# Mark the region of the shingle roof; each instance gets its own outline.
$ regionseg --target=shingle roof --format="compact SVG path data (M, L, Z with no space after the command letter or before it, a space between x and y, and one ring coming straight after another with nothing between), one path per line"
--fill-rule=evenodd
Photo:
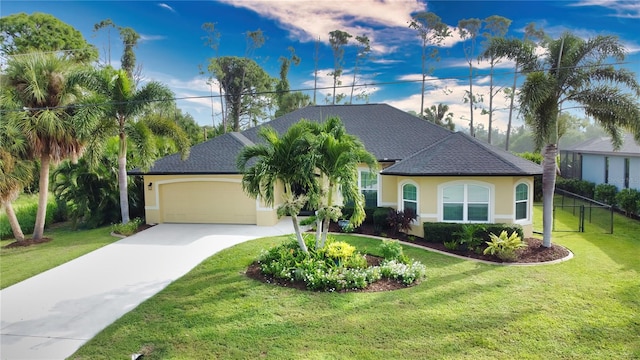
M457 132L427 147L405 159L385 169L380 173L390 175L423 176L457 176L461 175L474 176L497 176L534 175L542 173L542 169L539 165L519 157L462 133Z
M609 137L601 137L590 139L562 150L575 152L595 154L615 155L622 156L640 156L640 145L636 143L632 134L626 133L623 139L624 143L619 150L615 151Z
M189 157L185 160L181 159L180 154L173 154L155 161L155 162L148 172L144 172L138 168L127 172L132 175L138 175L145 174L152 175L175 174L237 174L238 172L236 165L236 156L245 145L243 141L236 136L237 133L228 133L216 137L205 142L194 145L191 149Z
M380 161L389 160L401 160L453 132L386 104L360 104L352 105L310 106L295 111L260 126L270 126L281 134L285 132L291 125L302 119L321 122L332 116L338 116L344 124L347 132L358 137L369 151ZM249 129L243 132L246 137L255 142L259 141L257 134L259 127Z
M508 175L541 174L541 168L537 165L460 133L455 133L385 104L311 106L297 110L274 120L239 133L228 133L192 147L189 159L182 161L179 154L174 154L156 161L153 167L146 173L137 168L128 172L133 175L148 174L152 175L169 174L237 174L236 156L245 145L259 142L258 129L263 126L270 126L281 134L300 119L321 122L332 116L339 116L349 133L360 138L366 149L380 161L394 161L398 162L381 173L386 174L429 175Z

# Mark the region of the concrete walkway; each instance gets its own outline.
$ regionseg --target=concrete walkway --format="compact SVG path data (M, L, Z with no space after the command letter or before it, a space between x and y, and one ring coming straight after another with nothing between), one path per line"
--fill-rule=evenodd
M82 345L111 323L185 274L205 259L221 250L242 242L261 237L293 233L290 219L283 219L276 227L261 227L249 225L161 224L137 234L114 243L0 291L0 358L9 360L20 359L64 359L72 354Z

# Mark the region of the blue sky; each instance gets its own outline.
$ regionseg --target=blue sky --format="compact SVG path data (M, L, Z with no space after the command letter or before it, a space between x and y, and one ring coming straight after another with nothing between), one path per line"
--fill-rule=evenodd
M178 106L190 114L202 125L220 121L219 101L215 98L213 109L209 97L211 90L204 76L199 74L199 65L206 65L214 51L204 45L202 23L214 22L220 33L219 55L245 56L245 32L261 29L267 38L263 47L255 51L253 57L272 77L278 77L279 67L278 57L289 55L287 48L291 45L302 59L300 66L291 68L289 78L292 89L313 89L315 39L320 38L319 59L319 86L330 86L332 82L328 74L333 68L333 57L328 42L328 33L336 29L345 30L354 36L365 34L372 39L373 58L362 67L359 83L376 83L363 89L369 94L369 102L388 103L401 109L418 111L420 106L420 44L415 32L407 27L412 13L425 10L435 12L453 29L460 19L499 15L512 20L508 36L522 38L524 26L533 21L554 38L568 30L586 38L602 34L619 36L629 51L626 67L640 75L640 1L587 0L569 1L461 1L367 0L270 1L266 0L179 1L3 1L0 10L2 16L20 12L42 12L51 14L82 32L86 39L100 49L102 62L106 62L107 32L93 33L93 25L109 17L116 25L134 28L142 37L136 52L145 79L160 81L170 86L178 98L191 98L178 101ZM459 129L468 125L469 110L462 100L463 91L468 87L468 70L458 36L448 39L441 51L441 61L435 64L424 106L440 103L449 104ZM488 93L487 68L479 63L474 78L474 92ZM343 84L351 84L355 48L346 47ZM498 86L508 86L512 80L512 65L504 61L496 71L505 75L497 78ZM112 33L111 48L111 63L117 67L122 50L116 35ZM496 114L497 128L506 129L506 110ZM329 89L317 92L317 104L323 104ZM506 107L507 100L500 94L496 100L498 109ZM479 108L475 113L475 121L486 124L488 116L481 116ZM219 95L214 86L213 95Z

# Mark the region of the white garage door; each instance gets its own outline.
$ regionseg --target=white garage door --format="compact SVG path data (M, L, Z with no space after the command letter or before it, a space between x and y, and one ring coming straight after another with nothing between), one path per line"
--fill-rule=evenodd
M195 181L164 184L160 185L160 206L163 222L188 223L256 224L256 201L250 198L242 191L241 184L233 182L209 181Z

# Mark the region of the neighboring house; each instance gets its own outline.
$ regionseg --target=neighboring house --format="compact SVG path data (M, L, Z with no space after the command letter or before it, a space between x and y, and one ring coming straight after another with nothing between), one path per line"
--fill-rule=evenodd
M455 133L385 104L310 106L290 113L260 126L271 126L280 133L301 119L320 121L337 115L343 122L348 132L360 138L367 150L378 159L382 169L377 173L370 173L368 168L362 167L359 172L359 185L368 206L387 206L402 210L411 208L419 215L411 233L423 236L422 222L518 223L522 225L526 236L532 234L533 176L543 173L540 166L459 132ZM236 168L236 156L243 147L258 141L258 127L238 133L228 133L192 147L189 159L182 161L178 153L158 160L148 172L137 170L129 171L130 175L144 175L146 222L151 223L230 223L272 225L278 221L275 209L249 197L242 191L241 180L242 176ZM276 199L280 198L281 190L277 188Z
M619 150L614 151L610 138L606 137L594 138L560 151L560 165L561 175L566 178L575 178L599 184L613 184L620 190L626 188L632 188L640 190L640 146L635 141L632 134L625 134L623 146Z

